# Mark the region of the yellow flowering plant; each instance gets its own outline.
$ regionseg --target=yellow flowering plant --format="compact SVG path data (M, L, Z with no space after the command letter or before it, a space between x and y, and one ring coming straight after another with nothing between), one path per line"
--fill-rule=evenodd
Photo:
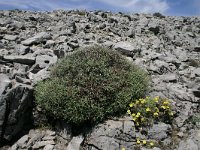
M161 121L159 122L164 122L170 124L171 124L175 113L173 109L174 109L172 104L170 100L168 99L162 99L157 96L153 98L149 97L137 99L129 104L129 108L127 112L132 118L133 121L135 125L135 129L142 133L143 129L144 127L148 133L148 129L155 123ZM136 143L137 145L142 146L149 147L153 147L157 144L153 142L153 141L145 139L141 139L138 137L137 136Z
M144 126L149 127L154 123L160 121L162 121L166 123L171 123L174 113L170 100L166 99L162 99L157 96L158 97L150 98L152 97L141 98L134 101L136 102L132 102L129 104L129 108L127 112L127 113L132 116L132 120L133 120L136 126Z

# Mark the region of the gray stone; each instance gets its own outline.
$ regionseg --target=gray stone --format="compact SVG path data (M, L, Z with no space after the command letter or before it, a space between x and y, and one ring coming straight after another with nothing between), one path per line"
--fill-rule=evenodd
M31 51L29 47L28 46L20 45L22 44L16 46L16 52L20 55L24 55L30 52Z
M7 150L18 150L19 148L17 144L15 144L11 146L12 147Z
M43 69L39 71L35 74L30 72L29 71L28 76L34 86L38 81L40 81L46 79L50 77L50 71L48 71L48 68L44 68L46 69Z
M85 138L81 135L79 136L73 137L71 141L69 143L66 149L67 150L79 150L82 143L84 139Z
M30 65L35 63L35 57L25 56L26 55L22 56L19 56L15 55L17 56L13 56L5 55L7 56L3 56L4 60L12 62L20 63Z
M30 127L32 123L32 110L31 112L33 105L33 87L27 85L21 84L17 84L17 83L4 95L3 95L2 99L7 101L9 104L8 108L7 108L9 113L7 117L6 119L5 117L6 122L5 123L6 127L4 130L4 135L2 135L3 138L7 140L11 140L11 139L22 131ZM26 127L23 126L26 125Z
M55 142L53 141L37 141L32 147L32 149L38 149L46 146L47 145L55 145Z
M7 107L6 103L6 99L4 99L2 93L3 95L3 93L9 85L11 82L7 75L3 74L0 74L0 136L1 134L2 136L3 126L5 119L6 107Z
M163 81L168 82L172 82L176 83L178 80L178 78L176 74L167 74L162 76L161 75L161 79L163 76Z
M192 139L189 139L185 141L181 141L179 144L178 150L199 150L197 145L196 145Z
M114 43L110 41L105 41L103 44L103 46L110 48L114 45Z
M4 91L5 89L6 91L6 89L11 82L9 78L6 74L0 74L0 98L1 96Z
M24 136L20 138L17 142L17 145L21 148L25 148L28 141L29 137L28 135L24 135Z
M156 70L159 74L163 74L169 72L170 70L169 64L163 61L159 60L155 60L154 62L155 66L159 69L157 70Z
M31 44L36 44L46 41L51 38L51 35L46 32L42 32L40 33L39 33L32 37L27 39L27 40L22 41L21 43L26 46L33 45Z
M45 150L53 150L54 149L54 145L49 144L47 145L42 149Z
M200 68L196 68L192 73L193 74L197 77L200 77Z
M27 84L31 85L31 81L28 79L23 78L17 75L16 74L15 79L16 81L23 84Z
M0 135L2 136L4 128L3 125L5 120L6 106L6 100L4 99L0 96Z
M157 147L152 148L148 149L150 148L146 148L142 147L141 150L161 150L161 149Z
M153 124L152 128L150 128L149 132L148 130L148 135L151 139L155 139L159 141L166 139L168 136L169 132L171 132L171 126L167 124L160 122L157 124Z
M36 58L34 66L29 70L33 73L36 73L45 68L47 68L52 64L56 63L57 61L57 56L53 55L54 56L44 55L40 55L36 56Z
M45 136L41 139L45 141L50 140L54 140L55 138L55 136L53 136L47 135L49 136Z
M51 40L48 40L45 45L44 48L50 48L54 46L55 45L55 41Z
M98 149L108 150L111 149L117 149L122 145L128 149L128 150L132 148L135 144L136 135L133 127L134 125L134 124L131 120L131 118L122 118L122 119L118 121L110 120L106 121L105 124L102 124L96 127L88 137L86 140L87 141L86 144L90 145L94 145L89 148L94 147Z
M17 36L13 35L6 35L5 34L4 39L11 41L15 41L17 38Z
M40 140L44 137L45 133L40 130L30 130L29 133L30 140L28 142L26 146L28 147L26 148L29 148L33 146L37 141L42 141Z
M136 54L137 50L135 50L135 48L133 44L129 42L119 42L115 44L114 49L115 49L125 55L129 56L133 56L134 54L135 52Z
M178 48L174 50L174 52L176 56L178 59L178 60L183 61L188 61L188 56L187 52L180 48Z
M17 78L15 77L17 76L21 78L25 78L22 80L26 79L26 75L29 69L30 69L29 65L22 64L18 63L14 63L14 66L12 71L11 72L11 78L13 79Z
M55 131L47 130L45 131L45 135L51 136L55 136L56 134L56 132Z

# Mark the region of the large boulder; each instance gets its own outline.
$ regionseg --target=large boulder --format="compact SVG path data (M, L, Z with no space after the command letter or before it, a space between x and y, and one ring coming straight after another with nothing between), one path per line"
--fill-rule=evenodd
M137 52L139 51L137 50L136 50L133 44L129 42L125 42L127 41L123 42L119 42L115 44L114 49L115 49L121 53L128 56L132 56Z
M2 135L4 126L5 115L6 111L6 101L7 100L3 99L2 95L3 93L6 89L10 83L11 82L7 75L4 74L0 74L0 135Z
M88 136L86 140L86 145L87 149L91 149L93 150L98 149L107 150L120 149L125 146L126 150L131 150L136 144L136 134L134 128L134 124L131 120L131 118L127 118L126 116L126 118L119 120L109 120L104 123L105 124L100 124L99 126L95 127L93 131Z
M8 141L12 140L12 138L18 135L23 134L23 131L27 128L29 128L32 123L32 118L33 98L33 87L32 87L28 85L16 83L13 83L13 87L12 88L7 90L5 94L2 94L0 101L4 103L6 108L4 111L4 115L0 114L3 116L0 119L3 123L2 127L0 131L1 135L1 142L3 139ZM0 107L2 111L2 109L5 107Z

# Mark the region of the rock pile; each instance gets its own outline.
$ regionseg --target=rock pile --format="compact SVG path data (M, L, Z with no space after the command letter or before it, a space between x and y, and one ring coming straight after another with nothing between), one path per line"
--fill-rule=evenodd
M34 85L39 81L48 77L49 73L48 68L59 59L72 52L77 48L97 44L116 49L118 51L127 56L127 59L145 69L150 74L152 82L149 95L172 99L176 108L178 113L175 119L174 127L177 132L173 137L167 136L172 128L162 124L158 124L153 127L149 136L155 140L160 140L163 150L167 147L170 149L187 150L191 149L196 150L200 149L199 140L199 132L200 112L199 108L200 100L200 17L161 17L148 14L128 14L97 11L90 12L77 10L65 11L59 10L51 12L34 12L16 10L12 11L0 11L0 142L2 145L6 141L11 141L17 137L22 137L9 149L43 149L48 150L53 149L68 149L77 149L81 146L85 149L100 149L104 150L119 149L123 146L128 150L133 148L136 144L133 137L136 133L132 130L133 123L129 119L125 120L108 120L105 124L101 124L85 137L71 137L72 140L61 140L62 148L58 144L55 139L59 136L57 132L46 130L30 130L28 135L23 134L32 127L35 118L32 110L34 106L33 89ZM61 136L69 136L67 134Z

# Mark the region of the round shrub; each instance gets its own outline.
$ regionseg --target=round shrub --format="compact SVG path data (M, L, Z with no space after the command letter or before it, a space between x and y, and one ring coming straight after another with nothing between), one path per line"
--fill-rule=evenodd
M38 83L35 89L35 95L36 103L48 114L57 118L64 119L69 123L75 125L80 125L86 123L96 123L104 120L109 117L117 116L126 112L127 105L129 104L131 97L140 98L146 90L148 85L148 79L146 73L131 63L119 53L113 50L106 49L103 47L96 46L87 48L77 51L58 62L52 69L50 78L44 81Z

